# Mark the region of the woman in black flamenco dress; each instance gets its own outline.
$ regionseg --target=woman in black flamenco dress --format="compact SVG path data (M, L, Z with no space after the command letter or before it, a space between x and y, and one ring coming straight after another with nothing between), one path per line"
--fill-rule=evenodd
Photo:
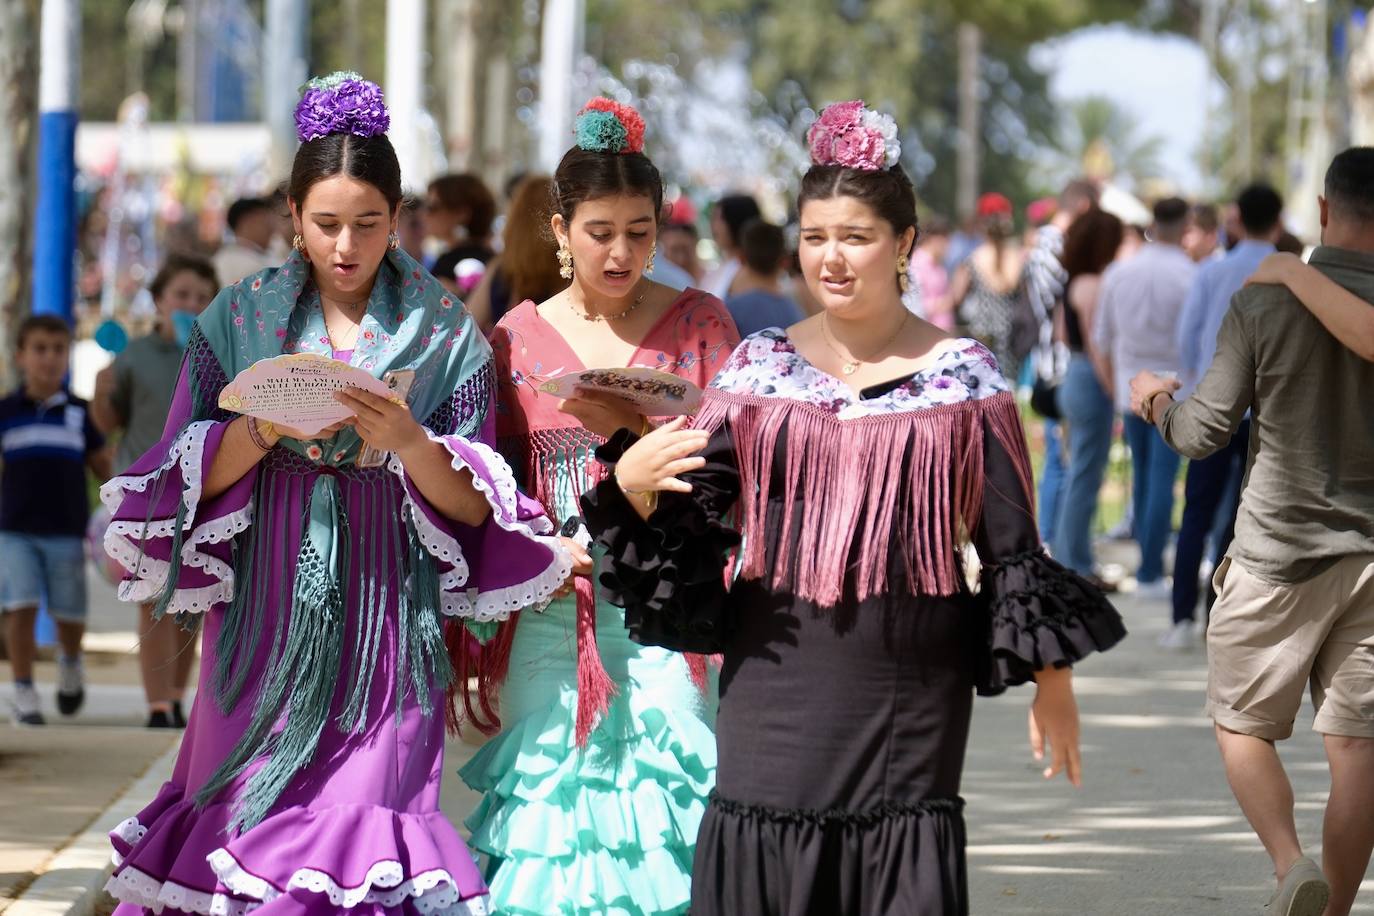
M711 386L690 431L675 422L640 438L624 429L598 453L616 472L582 500L588 526L609 555L600 585L623 608L633 639L678 650L721 654L717 789L700 828L693 876L693 916L957 916L968 912L963 802L958 793L974 695L1036 681L1031 730L1053 756L1045 772L1078 780L1078 723L1069 668L1078 658L1113 646L1126 632L1104 595L1045 555L1036 532L1029 461L1016 403L991 354L974 340L953 338L902 310L897 281L915 235L915 195L900 167L863 169L820 160L804 178L800 204L803 272L825 311L784 331L770 328L745 340Z

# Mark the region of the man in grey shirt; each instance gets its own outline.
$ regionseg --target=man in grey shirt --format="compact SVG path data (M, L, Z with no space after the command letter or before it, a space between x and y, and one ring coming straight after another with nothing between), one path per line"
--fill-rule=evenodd
M1374 417L1367 398L1374 389L1374 365L1342 346L1285 287L1251 285L1236 294L1219 330L1214 361L1190 398L1171 403L1178 383L1142 371L1132 382L1132 402L1142 419L1156 424L1170 446L1190 458L1202 458L1224 447L1248 410L1252 411L1247 473L1232 546L1214 578L1219 595L1208 631L1208 701L1231 788L1274 863L1280 889L1270 912L1302 916L1342 916L1349 913L1374 847ZM1374 148L1352 148L1331 162L1321 203L1322 243L1309 260L1313 267L1365 301L1374 300ZM1322 868L1303 856L1294 821L1294 795L1273 743L1289 736L1308 686L1317 710L1313 728L1323 735L1333 781L1325 816Z

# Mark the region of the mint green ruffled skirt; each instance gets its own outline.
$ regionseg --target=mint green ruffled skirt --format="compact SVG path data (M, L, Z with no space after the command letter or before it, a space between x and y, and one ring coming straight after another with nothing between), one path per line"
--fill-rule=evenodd
M598 605L598 643L602 660L619 691L584 749L575 746L576 649L574 601L570 598L553 603L545 613L524 612L517 628L508 677L501 694L502 730L459 773L484 799L467 821L474 850L492 857L487 874L496 913L538 916L549 914L602 913L644 916L686 913L690 900L690 877L697 832L714 779L716 752L713 729L716 700L714 675L706 695L692 682L683 656L666 650L639 646L628 640L619 608Z

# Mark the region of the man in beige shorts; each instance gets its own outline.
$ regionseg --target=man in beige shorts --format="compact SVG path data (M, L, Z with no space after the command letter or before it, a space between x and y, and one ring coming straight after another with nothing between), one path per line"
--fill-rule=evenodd
M1248 411L1252 412L1247 474L1231 549L1214 577L1218 593L1208 629L1208 703L1230 786L1273 862L1279 889L1265 912L1279 916L1347 916L1374 849L1374 405L1374 365L1345 347L1286 287L1251 285L1236 295L1218 333L1215 359L1192 396L1174 404L1177 383L1143 372L1132 381L1132 403L1142 418L1157 425L1169 446L1189 458L1202 458L1223 447ZM1374 302L1374 148L1352 148L1333 159L1320 203L1324 243L1311 254L1310 266L1362 300ZM1322 866L1303 856L1295 825L1293 792L1274 744L1290 735L1309 686L1331 773L1331 790L1324 820Z

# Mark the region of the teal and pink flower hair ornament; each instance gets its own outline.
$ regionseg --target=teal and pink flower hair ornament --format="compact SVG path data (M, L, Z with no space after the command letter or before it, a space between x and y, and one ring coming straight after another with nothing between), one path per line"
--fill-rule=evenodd
M332 134L345 133L367 138L386 134L390 121L380 87L351 71L339 71L327 76L311 79L305 86L295 111L295 117L298 139L304 143Z
M807 137L812 163L819 166L837 166L868 171L884 170L899 164L901 148L897 135L897 126L892 117L867 108L861 99L834 103L824 108L808 132Z
M642 116L632 107L604 97L597 97L589 101L576 116L574 126L577 147L585 151L619 154L643 153L645 126Z

